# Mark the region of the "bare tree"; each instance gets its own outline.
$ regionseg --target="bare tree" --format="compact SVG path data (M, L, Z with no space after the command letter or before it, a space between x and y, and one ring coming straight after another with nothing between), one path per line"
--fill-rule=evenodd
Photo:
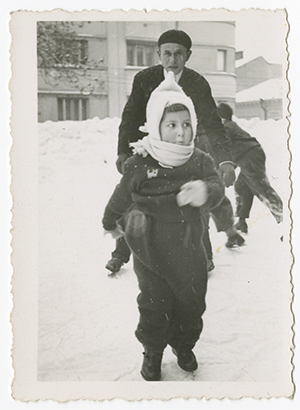
M76 31L76 27L81 27L89 22L43 21L37 22L37 61L38 67L46 82L53 86L57 85L61 82L65 83L69 86L79 89L83 86L81 79L86 84L86 80L95 81L99 80L94 78L89 78L89 69L99 67L99 62L89 59L88 52L88 43L86 39L79 37Z

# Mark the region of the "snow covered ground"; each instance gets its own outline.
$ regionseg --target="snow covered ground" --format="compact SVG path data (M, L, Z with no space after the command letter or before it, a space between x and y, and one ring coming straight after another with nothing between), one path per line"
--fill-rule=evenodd
M115 168L118 118L101 120L95 118L81 122L46 122L39 125L39 332L38 377L39 381L141 381L140 371L142 347L135 338L134 332L138 319L136 300L138 293L137 281L130 261L115 277L108 277L105 265L114 247L114 241L108 235L104 236L101 223L104 207L120 177ZM291 260L289 253L287 200L289 196L288 174L287 170L288 158L285 121L260 121L256 119L249 121L239 119L238 124L259 139L267 155L267 170L271 183L285 202L285 225L279 229L267 208L255 198L245 246L231 251L225 247L225 234L217 232L212 222L211 233L216 268L210 273L207 296L207 309L204 316L204 330L195 350L200 366L194 374L188 374L180 369L170 349L166 349L163 360L162 381L219 381L262 382L279 381L290 373L290 321L289 303L290 297L289 272ZM234 193L231 187L227 192L234 206ZM278 240L284 232L284 242Z

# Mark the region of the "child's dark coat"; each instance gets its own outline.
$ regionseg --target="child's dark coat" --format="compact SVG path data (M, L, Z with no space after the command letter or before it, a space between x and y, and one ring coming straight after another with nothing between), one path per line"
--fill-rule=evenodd
M125 172L120 183L116 188L105 210L103 225L106 230L113 230L119 220L125 231L125 238L133 254L135 271L137 275L141 292L138 298L140 319L136 333L137 338L146 346L156 350L163 350L168 343L177 349L188 347L192 348L198 339L202 329L202 315L205 309L205 298L207 278L207 261L202 242L204 227L203 215L213 207L217 206L224 196L224 189L211 158L197 148L187 163L175 168L163 168L150 156L143 158L137 154L127 161ZM190 180L205 180L208 190L208 200L204 206L197 208L188 205L180 208L177 204L176 197L182 185Z

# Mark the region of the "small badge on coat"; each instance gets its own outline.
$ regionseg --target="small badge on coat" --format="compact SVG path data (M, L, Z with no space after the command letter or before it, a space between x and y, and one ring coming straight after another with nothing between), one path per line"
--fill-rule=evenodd
M148 169L147 171L147 175L148 179L153 179L151 178L157 177L158 173L158 169Z

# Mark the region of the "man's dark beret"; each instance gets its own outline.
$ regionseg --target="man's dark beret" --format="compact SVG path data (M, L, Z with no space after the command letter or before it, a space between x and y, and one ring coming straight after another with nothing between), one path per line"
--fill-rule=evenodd
M191 49L192 43L191 39L188 34L183 31L179 30L172 29L165 32L159 37L158 42L158 46L159 48L162 44L169 43L173 43L180 44L184 46L189 50Z

